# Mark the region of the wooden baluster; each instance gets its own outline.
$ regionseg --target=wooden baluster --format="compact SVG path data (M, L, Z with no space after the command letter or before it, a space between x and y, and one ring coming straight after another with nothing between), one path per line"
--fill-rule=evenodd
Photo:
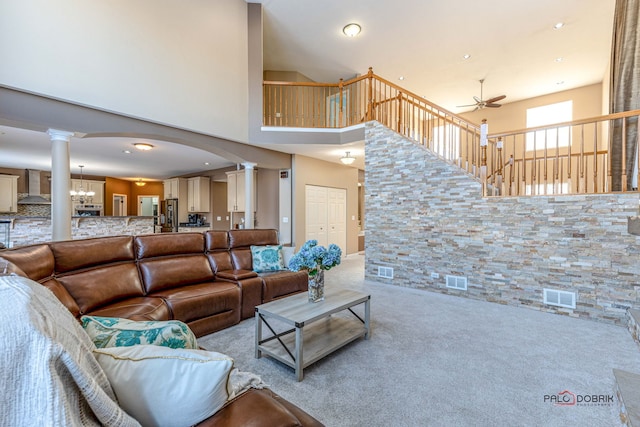
M344 121L343 114L343 95L344 97L343 89L343 85L344 83L342 78L340 78L339 85L339 110L338 123L338 127L341 128L343 127L343 119Z
M372 67L369 67L368 76L368 82L369 82L368 86L367 115L366 113L367 121L368 121L372 120L373 114L372 116L373 108L373 74Z
M598 193L598 184L597 179L598 175L597 154L598 136L597 127L597 121L594 125L594 139L593 162L593 193Z
M403 134L402 129L401 131L402 117L401 119L402 113L402 92L398 92L397 99L397 120L396 131L401 134Z
M544 140L544 154L543 159L544 157L543 172L543 177L544 185L543 194L546 195L548 191L547 192L548 180L548 163L547 165L548 159L548 131L549 130L545 129ZM558 132L557 128L556 130L556 134Z
M586 181L585 172L586 160L584 154L584 125L581 125L581 139L580 143L579 166L579 184L578 193L586 193Z
M497 150L496 158L497 156L497 164L498 166L496 178L496 185L499 195L504 195L505 191L503 184L503 159L502 155L503 147L503 142L502 137L499 137L496 144Z

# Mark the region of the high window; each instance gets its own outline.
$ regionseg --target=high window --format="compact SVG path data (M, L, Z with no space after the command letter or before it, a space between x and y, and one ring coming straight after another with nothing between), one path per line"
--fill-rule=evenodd
M572 110L572 100L558 103L527 109L526 118L526 128L542 126L571 121L573 119ZM546 149L554 149L557 147L568 147L570 144L570 127L563 127L526 133L526 151L540 150L544 149L546 144Z

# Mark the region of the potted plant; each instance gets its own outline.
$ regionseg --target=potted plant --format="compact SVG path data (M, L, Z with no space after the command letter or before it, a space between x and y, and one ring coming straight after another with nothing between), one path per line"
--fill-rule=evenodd
M338 245L330 244L327 249L323 246L319 246L317 240L309 240L302 245L299 252L294 255L289 262L289 270L296 271L306 270L309 278L308 289L310 302L316 302L324 300L324 271L328 270L340 264L342 252Z

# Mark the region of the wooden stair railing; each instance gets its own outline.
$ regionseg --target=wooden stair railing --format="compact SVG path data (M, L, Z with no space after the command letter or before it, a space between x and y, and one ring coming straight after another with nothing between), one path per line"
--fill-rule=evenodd
M486 196L508 196L595 193L611 192L614 178L622 181L622 189L626 191L626 178L632 171L623 170L621 177L612 176L610 128L616 120L621 120L623 128L627 126L627 119L640 117L639 110L514 131L489 134L487 147L483 151L480 145L480 126L429 101L377 75L369 68L367 74L334 83L264 81L263 86L263 127L343 128L375 120L430 150L446 161L456 165L482 181ZM624 140L621 156L625 156ZM559 137L563 131L566 138Z

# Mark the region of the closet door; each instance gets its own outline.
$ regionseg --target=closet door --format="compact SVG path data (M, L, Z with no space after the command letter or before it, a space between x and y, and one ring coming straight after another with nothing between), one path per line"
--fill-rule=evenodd
M322 187L310 185L306 185L305 191L306 209L306 213L305 217L306 225L305 241L312 239L317 240L319 245L326 246L328 243L328 207L327 203L328 197L326 187Z
M333 243L337 245L345 252L346 250L346 189L329 188L327 189L328 201L328 242L329 244Z

